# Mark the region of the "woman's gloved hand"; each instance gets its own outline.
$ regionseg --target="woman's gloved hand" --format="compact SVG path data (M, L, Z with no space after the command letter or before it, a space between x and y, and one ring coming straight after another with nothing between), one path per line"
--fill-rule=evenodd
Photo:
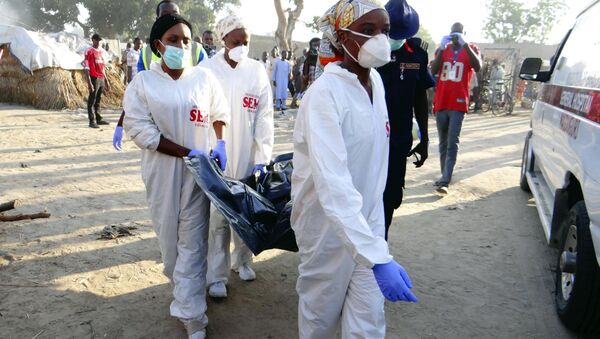
M187 156L190 157L192 157L200 155L204 155L204 152L200 150L192 149L188 154Z
M224 171L226 167L227 159L225 144L225 140L219 139L221 140L217 140L217 144L212 153L212 159L216 159L222 171Z
M385 298L393 302L399 301L418 302L418 300L414 294L410 290L413 286L408 274L401 265L399 265L394 259L388 263L384 264L377 264L372 268L377 282Z
M123 127L121 126L117 126L115 129L113 137L113 147L118 151L122 151L122 143L123 131Z
M254 174L258 172L260 172L260 177L258 178L262 179L266 173L266 165L264 164L256 164L252 172Z

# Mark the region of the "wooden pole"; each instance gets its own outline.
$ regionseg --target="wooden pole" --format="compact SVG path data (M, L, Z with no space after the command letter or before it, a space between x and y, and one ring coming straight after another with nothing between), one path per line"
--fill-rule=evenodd
M24 215L22 214L11 216L0 215L0 222L7 222L25 220L35 219L42 218L48 218L51 216L49 213L43 212L39 212L41 213L29 214Z
M12 201L5 203L1 203L0 206L0 212L2 212L14 209L17 205L18 207L19 201L17 200L12 200Z

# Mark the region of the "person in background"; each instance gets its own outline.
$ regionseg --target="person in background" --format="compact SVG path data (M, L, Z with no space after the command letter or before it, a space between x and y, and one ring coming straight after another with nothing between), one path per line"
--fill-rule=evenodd
M273 72L271 80L273 81L273 85L275 89L275 105L276 109L282 111L286 110L286 102L288 94L288 84L290 80L291 68L290 63L287 61L288 53L287 51L283 51L280 59L278 59L273 67Z
M270 75L271 65L269 57L269 53L265 51L263 51L260 61L264 68L266 72L268 77L270 78L271 74Z
M402 202L407 162L407 158L414 154L419 156L414 164L418 167L422 166L428 157L428 124L427 89L433 87L435 83L428 69L428 63L427 43L418 38L411 38L419 31L419 17L415 10L404 0L390 0L385 6L390 18L391 28L390 32L391 62L377 69L382 78L385 90L386 102L390 124L390 134L389 157L386 186L383 196L387 240L393 214L395 209L399 208ZM413 114L417 122L421 133L419 144L412 150L413 141L412 128Z
M132 45L129 41L126 45L126 49L123 52L121 56L121 67L123 71L124 75L124 83L126 86L129 82L131 78L127 63L127 57L132 47Z
M317 66L318 61L319 47L322 39L314 37L310 40L309 44L309 48L306 59L303 66L302 73L302 78L303 82L302 91L304 93L316 79L315 74Z
M292 205L291 224L295 233L300 255L299 276L296 287L299 296L298 311L299 339L335 338L341 323L341 338L360 338L383 339L385 335L384 297L392 301L418 301L411 291L412 283L406 272L391 256L385 238L385 224L382 198L386 181L389 140L389 128L383 83L375 68L390 62L390 47L387 35L390 29L388 14L376 0L339 0L319 21L319 27L335 51L343 51L342 61L328 63L323 74L315 81L304 96L298 113L293 135L294 149L294 170L292 176Z
M295 81L293 77L293 69L295 64L293 59L292 57L292 53L291 51L287 51L287 56L286 60L290 66L290 74L288 82L288 88L289 92L292 97L295 97L296 95Z
M141 40L138 36L134 40L133 47L130 51L127 56L128 77L128 82L129 84L132 80L137 74L137 65L140 53L139 53L141 46Z
M109 123L103 119L99 112L102 95L105 89L108 93L110 90L110 83L106 76L105 70L106 62L103 51L100 48L100 42L102 39L98 34L94 34L91 39L92 41L92 47L86 51L84 63L84 68L85 78L87 81L89 92L88 100L87 104L89 124L89 128L99 128L99 125L108 125Z
M214 42L215 38L215 34L211 31L207 30L202 33L202 42L204 50L207 52L207 58L211 58L216 54L217 50L217 49Z
M171 316L181 321L191 339L203 339L206 335L205 329L208 323L206 315L206 274L210 201L196 184L192 173L185 168L183 157L208 156L210 149L210 139L212 132L216 135L217 143L212 153L213 159L218 159L222 170L226 168L227 159L222 130L229 122L229 108L217 79L211 72L199 67L191 67L190 60L192 38L192 25L178 14L168 14L156 19L150 35L152 51L163 56L161 63L153 63L150 70L138 74L125 90L124 108L127 113L124 124L127 133L143 153L141 168L153 226L156 232L164 266L164 273L170 280L173 296L170 308Z
M504 66L499 63L498 59L493 59L491 67L489 81L490 87L492 90L492 98L495 99L499 96L498 93L502 90L502 86L504 82L505 72Z
M304 63L306 59L307 51L308 50L304 49L301 55L296 59L292 68L292 77L294 85L295 91L291 105L291 108L298 108L297 100L301 95L301 91L303 87L303 81L302 70Z
M271 79L273 75L273 71L276 63L279 59L280 55L278 46L274 46L270 54L270 60L269 58L271 68L269 70L269 78ZM275 87L273 87L273 93L275 93Z
M465 115L468 111L470 83L474 72L478 72L481 68L481 61L477 45L467 43L464 39L464 26L460 23L455 23L451 28L450 36L443 37L442 41L451 41L446 44L442 44L432 65L432 73L438 75L437 83L434 101L434 111L439 138L439 147L441 174L441 178L434 183L437 192L443 195L448 194L448 187L451 181L458 154L460 133Z
M152 62L161 64L161 57L156 54L153 50L150 41L148 41L147 45L140 49L140 52L137 67L137 71L138 73L149 69ZM177 4L170 0L162 0L157 4L156 11L157 19L165 15L172 14L179 14L179 8ZM116 126L113 136L113 147L118 151L122 151L123 121L125 115L125 111L123 111ZM190 65L195 66L203 60L205 59L206 53L200 44L192 41L192 47L191 51L192 55L190 59Z
M148 70L152 62L156 62L160 63L161 57L152 53L150 44L140 50L140 57L138 63L138 72ZM179 6L173 0L161 0L156 8L156 12L157 18L167 14L180 14ZM196 66L206 58L207 58L207 54L200 43L193 41L192 46L192 52L191 65Z
M236 179L244 179L257 172L264 173L266 165L270 162L274 140L272 96L269 80L261 63L248 57L250 35L245 25L239 17L231 15L220 20L216 26L217 37L225 45L214 57L203 63L200 67L206 67L215 74L221 85L231 108L231 123L224 132L223 138L226 143L228 158L228 166L225 171L225 176ZM240 278L245 281L255 280L256 274L251 267L252 253L235 232L231 232L228 222L216 208L211 208L207 281L209 288L208 292L211 297L220 298L228 297L226 287L230 269L238 272ZM230 245L232 234L234 245L233 252L230 256Z

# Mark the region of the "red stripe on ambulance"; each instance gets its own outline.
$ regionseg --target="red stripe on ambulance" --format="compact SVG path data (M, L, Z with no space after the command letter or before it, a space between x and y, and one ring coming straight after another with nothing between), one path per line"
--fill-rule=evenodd
M542 94L541 101L560 108L600 124L600 90L584 89L571 87L552 85L545 85Z

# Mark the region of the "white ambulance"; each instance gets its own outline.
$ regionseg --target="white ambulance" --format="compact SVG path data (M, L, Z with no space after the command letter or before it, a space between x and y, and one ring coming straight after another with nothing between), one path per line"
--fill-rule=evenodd
M543 87L534 108L531 121L531 130L526 137L522 162L520 183L522 188L533 193L547 240L551 246L558 248L556 274L556 307L559 317L567 327L585 336L600 338L600 16L600 1L596 1L580 14L573 28L569 31L549 65L545 68L542 59L529 58L524 61L520 74L521 79L542 82Z

